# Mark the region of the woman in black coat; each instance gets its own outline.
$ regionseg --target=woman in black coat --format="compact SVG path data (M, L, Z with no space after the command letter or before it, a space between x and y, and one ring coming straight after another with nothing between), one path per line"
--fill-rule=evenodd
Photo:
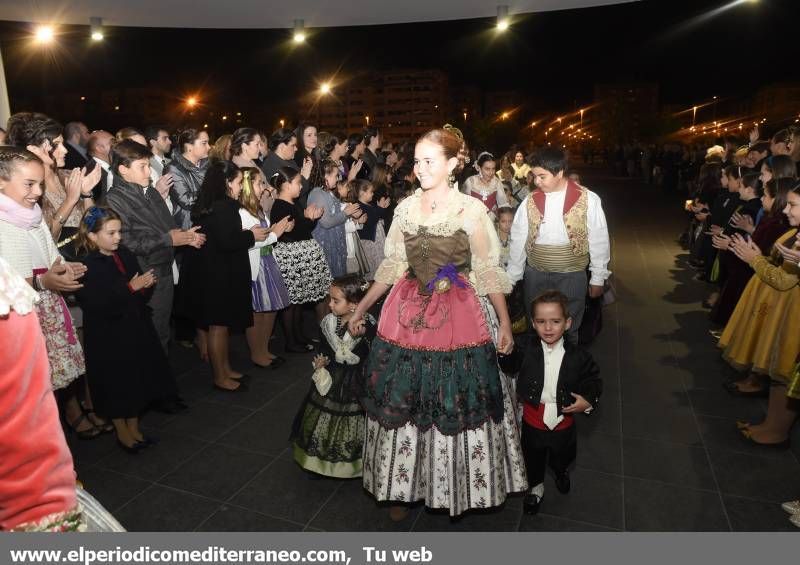
M185 257L180 276L180 309L182 314L194 320L199 328L207 328L208 355L211 362L215 388L227 391L240 390L242 374L231 369L228 352L229 330L242 331L253 324L251 296L251 282L248 250L257 241L265 241L269 229L255 226L249 230L243 230L239 213L240 204L236 201L242 189L242 174L234 164L228 161L218 161L209 166L192 213L192 220L207 237L206 243L200 250L194 250Z

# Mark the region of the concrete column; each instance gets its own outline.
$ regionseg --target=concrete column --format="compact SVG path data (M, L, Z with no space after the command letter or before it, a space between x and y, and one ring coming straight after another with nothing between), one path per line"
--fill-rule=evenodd
M0 125L4 130L11 114L8 93L7 83L4 70L2 56L2 52L0 49Z

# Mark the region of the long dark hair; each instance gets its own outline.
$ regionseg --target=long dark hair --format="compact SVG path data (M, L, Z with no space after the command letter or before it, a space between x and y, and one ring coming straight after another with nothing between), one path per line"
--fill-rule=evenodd
M228 183L234 180L241 173L239 168L233 163L229 161L213 161L207 170L196 201L191 210L191 218L193 221L212 212L214 202L221 200L228 196Z
M304 137L304 133L306 129L313 127L317 131L317 135L319 135L319 131L316 125L309 123L305 122L301 122L297 127L295 131L295 135L297 139L298 147L298 153L301 153L303 157L310 154L310 152L306 148L303 141Z
M325 177L336 169L338 172L338 164L332 160L327 158L319 163L315 161L310 178L310 183L312 187L321 187L327 191L334 190L325 185Z
M788 220L783 213L788 201L788 193L794 189L797 182L793 179L786 177L778 179L774 178L767 182L764 187L764 192L774 199L769 215L772 218L776 218L782 220L788 227Z

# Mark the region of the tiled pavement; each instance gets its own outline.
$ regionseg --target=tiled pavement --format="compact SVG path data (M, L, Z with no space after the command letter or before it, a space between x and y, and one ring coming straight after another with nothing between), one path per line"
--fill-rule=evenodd
M585 179L602 197L613 235L613 265L619 302L605 309L603 331L591 348L601 368L606 388L597 414L579 421L579 454L570 495L559 495L549 478L545 500L538 517L522 516L520 495L511 497L501 509L469 514L457 520L416 507L403 522L396 523L361 490L360 480L312 480L293 463L287 439L292 418L310 383L309 357L294 355L280 371L250 370L250 390L242 395L211 391L209 369L198 361L195 351L175 347L170 358L190 410L176 416L147 413L142 423L161 438L161 444L132 457L118 450L110 436L87 442L70 441L81 481L128 529L150 531L296 531L300 530L529 531L688 531L794 530L777 503L800 496L800 426L795 426L792 451L773 451L749 447L740 441L734 429L735 418L758 418L766 408L763 401L731 398L720 386L728 371L708 333L709 323L698 305L706 291L685 266L686 257L675 242L682 220L679 196L665 197L653 188L596 172ZM246 347L242 339L233 339L234 366L247 368Z

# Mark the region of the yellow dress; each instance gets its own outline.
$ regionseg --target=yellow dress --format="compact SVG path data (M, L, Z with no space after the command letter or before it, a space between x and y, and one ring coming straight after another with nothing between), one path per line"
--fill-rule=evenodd
M767 375L779 381L788 382L800 353L800 340L797 335L797 322L800 318L800 293L798 264L783 262L779 253L773 248L770 258L759 256L752 265L756 274L752 277L740 299L719 341L719 346L724 349L723 356L734 368ZM777 240L785 244L795 236L798 230L792 229Z
M787 396L796 399L800 399L800 363L798 363L795 368L794 372L789 382L787 389Z

